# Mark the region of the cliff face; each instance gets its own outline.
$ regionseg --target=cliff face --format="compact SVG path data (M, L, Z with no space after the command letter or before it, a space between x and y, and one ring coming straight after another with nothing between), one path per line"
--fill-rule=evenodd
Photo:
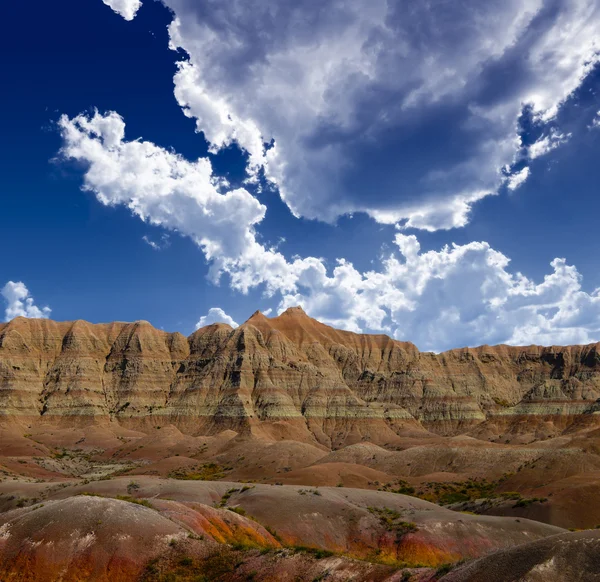
M392 442L399 435L419 432L493 434L496 426L515 433L522 431L556 434L570 427L594 423L600 409L600 344L563 347L517 347L501 346L454 350L440 354L421 353L413 344L395 341L384 335L361 335L330 328L307 316L300 308L293 308L270 320L258 312L236 330L224 324L209 325L186 338L180 334L158 331L147 322L98 324L18 318L0 326L0 421L88 423L93 419L117 421L127 426L173 423L188 433L212 433L229 428L238 432L314 439L330 447L366 439L383 443Z

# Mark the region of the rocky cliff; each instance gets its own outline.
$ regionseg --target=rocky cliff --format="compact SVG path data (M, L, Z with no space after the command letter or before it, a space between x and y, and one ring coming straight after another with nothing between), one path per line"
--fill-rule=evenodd
M18 318L0 326L0 422L30 424L35 422L84 423L110 421L133 427L172 423L191 434L208 434L227 429L275 438L309 439L333 448L362 440L392 444L399 434L468 433L478 436L526 432L534 438L544 438L572 428L595 424L600 410L600 344L562 347L520 347L500 346L453 350L439 354L421 353L413 344L393 340L384 335L364 335L333 329L307 316L300 308L291 308L276 318L268 318L258 312L236 330L222 323L203 327L188 337L155 329L148 322L97 324Z

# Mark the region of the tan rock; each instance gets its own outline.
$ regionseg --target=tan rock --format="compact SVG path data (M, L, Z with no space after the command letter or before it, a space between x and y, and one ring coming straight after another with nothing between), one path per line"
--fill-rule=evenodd
M557 347L519 347L501 346L457 349L439 354L421 353L412 343L395 341L384 335L363 335L331 328L307 316L300 308L293 308L271 319L258 312L236 330L225 324L212 324L187 337L154 329L148 322L97 324L18 318L0 326L0 418L5 422L60 422L81 425L112 421L133 429L171 423L187 434L214 434L230 429L242 435L259 434L264 438L291 438L334 448L366 440L381 444L393 443L398 435L471 432L481 435L497 432L522 432L536 424L556 433L575 425L596 424L600 410L600 357L597 345Z

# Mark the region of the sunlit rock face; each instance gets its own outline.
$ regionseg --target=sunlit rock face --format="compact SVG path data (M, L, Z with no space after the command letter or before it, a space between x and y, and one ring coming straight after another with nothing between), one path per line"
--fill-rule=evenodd
M0 326L0 422L54 422L80 424L111 421L134 427L170 422L189 434L210 434L230 428L242 434L281 435L314 442L333 448L366 440L382 444L391 443L401 435L434 433L488 435L529 433L536 439L556 434L574 425L595 425L600 409L600 357L597 345L558 347L519 347L501 346L458 349L439 354L422 353L411 343L395 341L384 335L362 335L331 328L307 316L300 308L291 308L276 318L268 318L258 312L236 330L225 324L208 325L187 337L154 329L148 322L97 324L18 318Z

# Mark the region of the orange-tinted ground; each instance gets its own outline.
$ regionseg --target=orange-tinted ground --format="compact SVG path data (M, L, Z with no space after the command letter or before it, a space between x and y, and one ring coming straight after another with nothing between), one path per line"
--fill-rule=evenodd
M207 566L215 580L240 580L250 572L266 580L275 573L307 579L302 572L311 572L312 580L325 573L342 580L351 573L357 580L392 580L411 575L413 580L429 580L463 562L566 532L566 528L593 528L600 520L597 500L600 471L594 451L579 449L583 438L588 449L595 447L596 432L526 445L493 444L467 437L409 438L392 449L365 442L334 450L289 440L261 440L227 431L208 437L186 435L170 424L142 433L100 424L75 431L52 426L38 427L34 432L19 434L16 425L2 430L0 467L0 580L59 580L66 570L73 580L191 580ZM232 560L240 565L234 573L223 566Z
M271 320L258 313L238 329L213 324L188 337L157 331L145 322L99 325L19 319L0 327L0 581L143 580L147 581L202 580L450 580L600 580L597 564L600 517L600 357L597 345L540 348L499 346L428 354L384 336L362 336L328 328L294 308Z

